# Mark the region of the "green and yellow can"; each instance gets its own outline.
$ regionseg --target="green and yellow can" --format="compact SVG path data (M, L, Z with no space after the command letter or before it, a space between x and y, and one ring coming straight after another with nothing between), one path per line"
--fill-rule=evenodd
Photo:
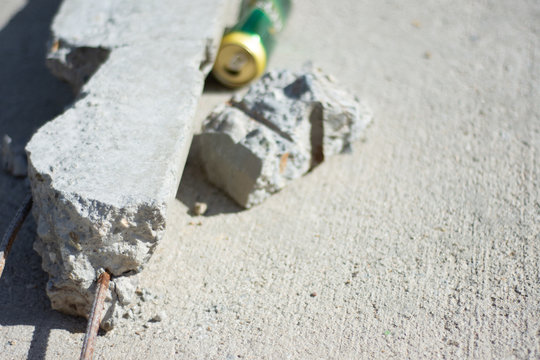
M269 57L274 47L277 35L282 29L290 11L291 0L246 0L243 5L239 22L225 34L222 40L214 66L213 71L215 78L225 85L231 87L241 87L263 74Z

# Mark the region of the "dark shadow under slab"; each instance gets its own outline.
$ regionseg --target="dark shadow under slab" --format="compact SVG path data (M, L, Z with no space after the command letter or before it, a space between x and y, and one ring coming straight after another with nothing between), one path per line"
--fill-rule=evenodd
M16 144L24 145L41 125L59 115L73 100L74 96L69 86L53 77L45 66L46 45L49 37L50 24L61 2L60 0L30 0L0 31L0 135L9 134ZM31 247L36 233L34 221L29 217L19 233L6 264L3 276L0 280L0 326L31 325L34 330L27 359L41 359L45 358L50 333L52 329L63 329L73 332L85 332L85 320L66 316L51 309L45 290L48 275L41 270L41 259ZM3 232L29 189L27 180L15 178L0 170L0 231Z

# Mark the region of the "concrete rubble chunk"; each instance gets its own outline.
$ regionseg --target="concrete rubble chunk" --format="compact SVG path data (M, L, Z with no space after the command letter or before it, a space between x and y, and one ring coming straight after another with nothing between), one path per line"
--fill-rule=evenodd
M139 273L151 256L164 233L168 203L174 199L193 135L193 117L206 75L223 31L225 0L180 1L174 0L144 1L132 0L110 1L65 0L52 24L52 37L47 63L53 73L72 84L80 93L75 103L62 114L39 129L28 144L29 174L34 201L33 213L36 219L38 236L33 248L42 256L44 269L49 273L47 292L53 308L74 315L87 316L93 299L95 281L99 271L107 270L113 274L102 327L110 330L119 319L130 317L128 312L133 301Z
M310 163L310 158L309 148L300 146L251 118L244 112L232 106L226 105L216 109L205 121L203 133L197 136L198 143L200 147L203 165L210 181L230 195L236 202L245 207L250 207L259 203L267 197L285 186L286 181L299 177L309 169ZM309 137L303 142L309 141Z
M288 182L301 176L329 156L348 151L354 141L361 137L365 128L372 121L372 113L366 104L339 87L332 78L313 66L307 64L302 72L296 73L286 70L269 72L251 86L245 95L233 97L230 102L215 109L204 122L202 133L197 136L201 161L209 180L228 194L240 205L247 208L260 203L272 194L282 189Z

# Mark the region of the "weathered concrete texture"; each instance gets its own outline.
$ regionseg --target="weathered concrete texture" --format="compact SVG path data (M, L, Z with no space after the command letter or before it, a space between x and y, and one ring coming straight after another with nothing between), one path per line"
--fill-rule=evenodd
M227 193L240 205L247 208L260 203L270 195L282 189L288 181L298 178L329 156L349 150L353 142L359 138L372 119L371 111L365 104L338 87L332 78L311 66L307 66L301 73L294 73L287 70L269 72L253 85L243 97L235 96L228 105L223 105L215 109L203 124L203 132L198 138L201 159L209 180Z
M309 149L304 149L265 126L255 121L239 109L229 106L223 106L215 109L204 124L204 133L197 136L202 163L210 181L230 195L236 202L245 207L250 207L259 203L271 194L278 191L285 186L286 181L299 177L309 169L310 159Z
M249 91L241 99L237 97L233 98L233 105L243 110L258 121L266 125L284 137L291 139L302 147L312 149L314 163L322 161L324 157L334 155L348 150L353 141L361 137L365 128L372 121L372 113L367 105L341 87L332 76L325 74L319 68L307 63L299 74L286 71L275 71L267 74L250 87Z
M113 275L107 313L102 326L109 329L128 310L136 284L136 275L151 256L164 231L168 202L174 198L193 133L192 119L214 49L222 30L221 18L225 0L210 0L194 3L183 1L93 1L67 0L63 4L52 26L53 39L47 63L56 75L71 82L76 89L82 86L81 93L74 105L63 114L39 129L27 147L38 236L34 246L43 259L43 268L51 275L47 289L53 308L72 314L86 316L92 301L92 291L97 272L106 269ZM85 85L83 84L98 69Z

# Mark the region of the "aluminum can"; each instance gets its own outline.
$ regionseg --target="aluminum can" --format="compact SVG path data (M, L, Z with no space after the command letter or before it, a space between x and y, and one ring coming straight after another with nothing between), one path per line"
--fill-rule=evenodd
M263 74L269 57L275 45L277 35L283 28L290 11L291 5L291 0L248 0L243 2L239 22L224 35L216 59L213 70L214 77L223 84L230 87L241 87Z

